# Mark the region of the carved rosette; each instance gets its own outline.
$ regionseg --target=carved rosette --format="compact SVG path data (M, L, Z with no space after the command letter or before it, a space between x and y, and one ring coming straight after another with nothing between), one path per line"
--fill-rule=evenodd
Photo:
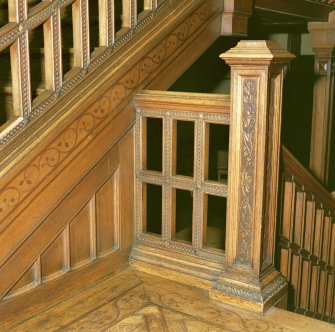
M235 261L237 263L250 265L251 256L250 258L252 238L252 212L254 201L254 179L255 157L255 136L256 120L257 98L257 79L244 79L242 88L243 92L242 123L241 151L240 190L240 206L239 210L240 218L240 222L238 236L238 244L237 255Z

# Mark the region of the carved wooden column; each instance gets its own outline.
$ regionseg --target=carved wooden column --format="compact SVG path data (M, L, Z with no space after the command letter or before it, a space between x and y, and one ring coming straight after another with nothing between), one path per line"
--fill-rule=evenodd
M335 11L329 15L329 22L313 22L308 24L308 29L310 33L310 43L315 55L315 76L313 103L312 129L311 140L310 169L319 180L327 187L329 178L329 170L332 121L333 112L334 76L334 68L335 28Z
M224 0L224 9L222 17L221 35L230 36L246 36L248 32L248 19L251 15L253 11L254 0L242 0L244 1L236 0Z
M226 267L223 275L214 286L211 292L211 296L231 304L236 304L255 311L262 312L284 297L287 291L286 281L274 267L274 260L277 202L280 141L283 68L294 56L278 47L276 43L269 41L241 41L237 46L220 56L231 66L231 116L229 152L227 228L226 241Z

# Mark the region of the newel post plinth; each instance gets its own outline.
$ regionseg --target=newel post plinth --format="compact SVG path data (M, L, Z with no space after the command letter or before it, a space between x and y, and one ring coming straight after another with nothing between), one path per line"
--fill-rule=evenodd
M220 56L231 66L231 115L229 153L228 194L227 226L226 235L226 266L222 277L216 282L211 291L211 296L215 298L231 304L235 304L259 312L263 312L275 303L285 297L287 290L286 281L274 267L279 162L282 100L283 68L294 56L278 47L276 43L269 41L241 41L237 46Z

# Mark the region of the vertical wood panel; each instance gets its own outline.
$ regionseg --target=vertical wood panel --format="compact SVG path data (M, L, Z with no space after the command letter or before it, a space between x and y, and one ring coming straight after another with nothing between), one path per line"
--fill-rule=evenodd
M42 276L43 279L55 273L60 272L63 270L64 264L64 253L63 249L64 247L63 238L63 234L60 234L45 251L41 256L41 260Z
M119 215L118 198L119 200L119 190L118 185L119 173L115 172L113 176L104 184L96 194L96 212L97 234L97 250L98 256L114 249L115 243L115 225L118 221Z
M22 287L26 286L35 282L35 264L33 264L30 269L26 272L14 286L10 292L10 293Z
M291 236L291 226L292 222L293 210L295 203L295 184L292 182L285 182L284 193L284 200L283 217L282 230L282 234L286 239L290 240Z
M75 267L86 261L90 258L91 254L91 222L92 212L91 214L92 204L90 200L82 209L75 218L71 221L70 226L70 255L71 267Z
M306 218L305 223L304 242L304 249L310 252L312 247L312 236L314 227L315 211L315 201L307 201L306 208Z

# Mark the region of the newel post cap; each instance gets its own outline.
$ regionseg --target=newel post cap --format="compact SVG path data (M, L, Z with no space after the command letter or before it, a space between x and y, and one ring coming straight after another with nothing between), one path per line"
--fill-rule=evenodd
M269 65L273 63L284 65L288 64L289 61L295 58L295 56L289 52L279 47L277 43L269 40L243 40L238 43L237 46L222 54L220 56L227 64L232 65L247 65L251 64L260 65Z

